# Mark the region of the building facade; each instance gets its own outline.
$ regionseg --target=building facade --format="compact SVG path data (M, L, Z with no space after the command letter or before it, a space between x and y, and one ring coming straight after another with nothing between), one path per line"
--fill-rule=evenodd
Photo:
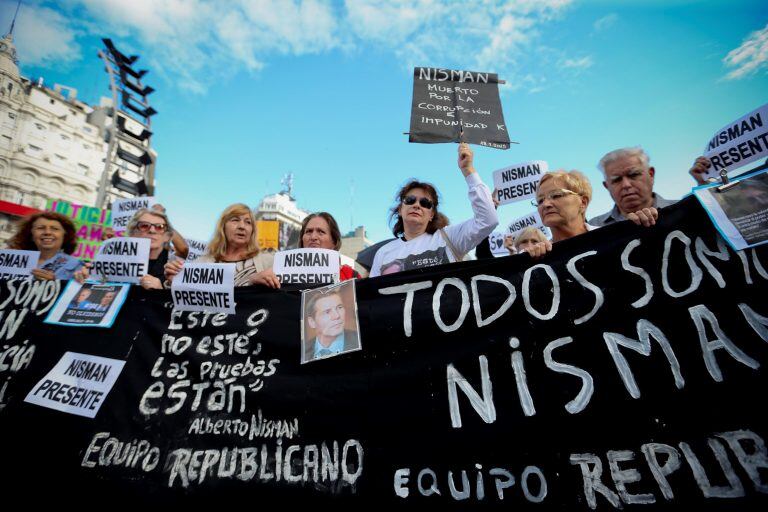
M14 222L21 211L44 210L48 199L61 199L77 204L94 205L107 151L105 123L112 121L105 113L112 108L108 103L94 108L78 100L76 89L58 85L48 89L41 80L35 82L20 76L12 35L6 35L0 42L0 246L4 246L6 241L14 232ZM130 195L112 189L111 199Z

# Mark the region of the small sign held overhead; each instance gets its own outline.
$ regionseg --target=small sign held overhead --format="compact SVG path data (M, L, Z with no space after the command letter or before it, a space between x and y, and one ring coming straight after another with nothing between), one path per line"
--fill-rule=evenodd
M510 141L504 119L498 91L499 80L497 74L418 67L414 71L414 84L409 138L409 142L430 143L464 142L502 149L509 149Z

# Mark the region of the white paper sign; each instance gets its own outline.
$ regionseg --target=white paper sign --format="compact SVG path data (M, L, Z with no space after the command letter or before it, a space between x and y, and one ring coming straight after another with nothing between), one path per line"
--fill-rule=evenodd
M544 161L531 161L518 164L498 170L493 172L494 185L496 192L496 197L501 205L528 199L535 197L541 175L548 171L548 164Z
M493 232L488 236L490 248L492 253L495 257L508 256L512 254L509 251L504 245L504 238L511 235L503 233L497 232Z
M66 352L52 370L35 385L24 400L26 402L73 414L90 418L95 417L123 368L125 361L72 352Z
M92 263L90 274L93 279L104 279L109 281L134 283L138 284L141 277L147 274L150 248L150 240L146 238L132 238L112 238L103 242L95 259Z
M551 232L549 228L543 225L542 221L538 212L538 209L528 214L514 220L507 226L507 233L516 238L525 228L532 227L537 227L549 240L551 237Z
M718 130L704 149L704 155L711 161L712 165L704 178L718 177L721 169L726 168L730 171L760 159L768 157L768 103Z
M36 251L5 249L0 250L0 278L6 278L18 276L30 276L33 269L37 268L40 252Z
M275 254L273 266L273 271L282 284L331 284L339 281L340 263L339 252L328 249L295 249L286 251L280 251Z
M181 272L175 276L172 282L171 291L175 310L184 311L195 311L218 312L230 314L235 314L234 283L235 263L186 263L182 268Z
M186 260L187 263L194 261L205 253L207 249L207 243L205 242L193 239L185 239L189 247L189 251Z
M157 204L155 197L151 196L115 200L112 204L112 226L117 236L122 236L122 233L126 230L128 223L135 213L141 209L150 209L153 205Z

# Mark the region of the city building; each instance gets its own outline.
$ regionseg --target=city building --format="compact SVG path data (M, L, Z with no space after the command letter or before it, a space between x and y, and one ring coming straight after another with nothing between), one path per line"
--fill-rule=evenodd
M297 206L293 193L293 174L286 174L281 182L284 187L280 192L265 196L254 211L254 215L257 221L279 221L279 250L298 248L299 236L303 220L310 213Z
M0 40L0 247L14 232L13 223L19 216L45 208L48 199L59 200L85 205L94 205L100 180L104 169L108 145L105 140L112 118L108 115L113 109L110 99L103 98L100 106L94 108L78 99L76 89L56 84L53 88L45 86L42 79L33 80L20 76L17 57L12 35L8 34ZM130 193L110 188L109 201L119 197L132 197Z

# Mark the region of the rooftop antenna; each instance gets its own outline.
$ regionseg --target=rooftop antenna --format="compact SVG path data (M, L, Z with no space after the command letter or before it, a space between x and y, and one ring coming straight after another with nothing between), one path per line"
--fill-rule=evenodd
M17 4L17 6L10 28L8 36L9 35L13 36L13 32L15 25L15 23L19 10L21 4L21 0L19 0Z

